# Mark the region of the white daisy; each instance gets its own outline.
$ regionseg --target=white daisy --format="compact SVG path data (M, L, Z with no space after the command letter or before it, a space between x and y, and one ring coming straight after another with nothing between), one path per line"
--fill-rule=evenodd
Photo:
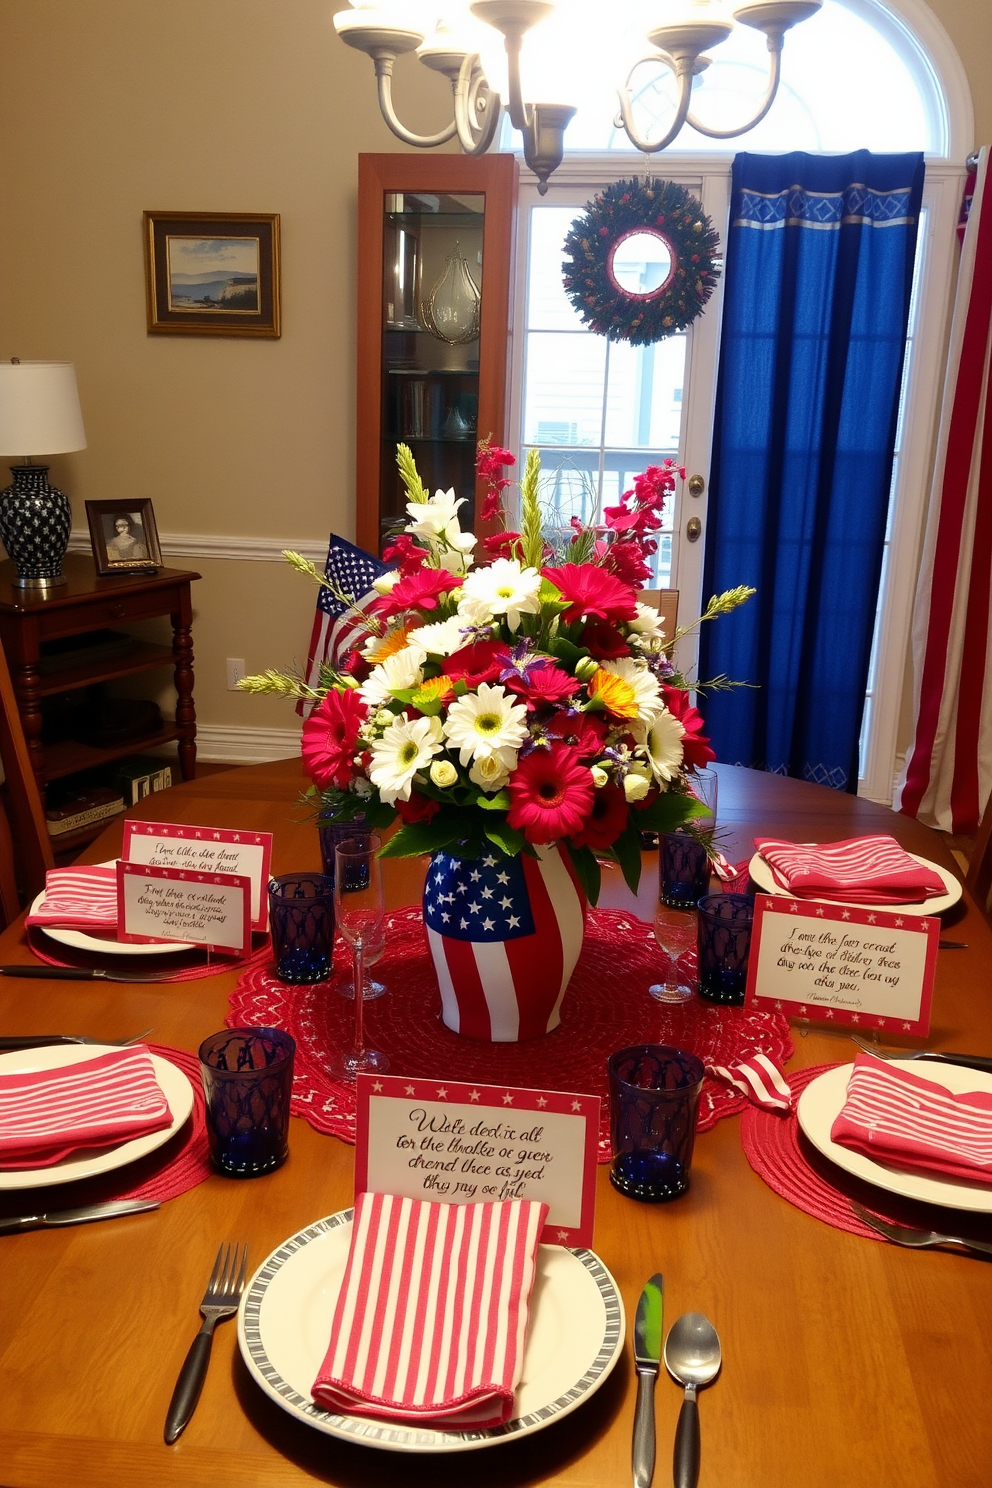
M501 686L481 683L475 693L468 693L449 704L444 728L449 745L460 750L460 763L465 767L473 760L494 755L508 771L514 767L518 748L527 735L527 709Z
M449 656L463 647L466 643L463 620L455 615L445 620L431 623L414 628L408 633L408 644L419 647L424 653L439 656Z
M423 679L422 663L424 658L423 653L419 648L409 646L389 656L381 663L375 666L360 690L360 696L370 706L386 701L396 693L417 687Z
M393 625L381 635L371 635L361 647L361 653L368 661L384 661L388 656L406 649L410 644L410 632L405 625L401 622ZM426 651L421 647L420 662L426 659Z
M520 626L522 613L539 613L540 572L532 567L522 567L516 559L499 558L487 567L476 570L466 577L458 612L467 616L476 623L486 623L498 615L505 615L508 628L514 633Z
M637 711L631 718L630 731L637 742L643 743L646 733L664 707L661 697L659 683L645 661L637 658L625 657L614 660L605 660L600 663L601 670L621 679L631 691L630 705Z
M636 601L636 617L628 622L629 638L644 649L649 650L660 647L665 638L657 609Z
M475 760L469 772L469 779L488 793L500 790L508 781L516 762L516 751L513 751L513 758L509 765L504 764L503 760L495 754L480 757Z
M663 708L648 731L646 741L646 751L652 771L659 784L665 785L676 777L682 765L685 730L681 722L667 708Z
M426 767L443 746L440 719L433 717L423 717L411 720L402 715L395 718L381 737L371 746L372 762L369 772L370 781L378 787L381 800L387 804L392 804L398 799L406 801L410 799L413 776L420 769Z

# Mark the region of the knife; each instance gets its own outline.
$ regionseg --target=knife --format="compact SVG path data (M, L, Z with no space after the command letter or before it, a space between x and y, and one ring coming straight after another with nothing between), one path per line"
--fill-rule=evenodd
M634 1488L650 1488L655 1466L655 1436L654 1391L660 1364L663 1330L663 1275L656 1274L646 1283L638 1302L635 1319L633 1345L638 1384L632 1447L632 1467Z
M141 1200L121 1200L39 1214L0 1218L0 1235L8 1235L39 1228L52 1228L105 1219L159 1208L159 1201Z
M0 975L14 978L68 980L100 980L127 983L160 981L164 978L162 972L151 975L116 974L101 968L89 968L52 966L41 964L26 964L10 966L0 966Z

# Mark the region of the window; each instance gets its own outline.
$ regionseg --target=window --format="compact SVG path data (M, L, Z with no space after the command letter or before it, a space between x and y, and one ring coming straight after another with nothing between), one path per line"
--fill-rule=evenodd
M543 198L528 184L521 190L518 293L512 419L520 447L540 449L548 522L566 537L571 516L592 521L645 466L671 456L706 479L711 442L720 314L720 291L686 333L643 349L611 342L586 331L561 288L561 240L590 195L622 174L651 173L680 181L702 198L709 216L725 230L732 150L770 151L925 150L929 157L953 153L951 161L929 161L886 546L862 744L862 793L887 802L891 796L916 565L949 289L955 263L953 234L965 155L972 145L969 95L961 62L923 4L905 0L884 8L873 0L824 0L822 11L787 36L781 92L765 122L739 140L713 141L686 128L673 147L651 158L631 151L625 135L614 127L615 101L600 74L580 90L585 102L565 135L568 154ZM741 27L698 80L694 112L718 128L754 112L767 76L764 38ZM697 613L700 604L703 543L684 539L689 515L705 520L705 497L691 498L682 489L667 516L656 559L656 585L680 589L682 614ZM635 76L639 127L655 116L660 131L671 107L664 99L667 74L642 67ZM851 78L851 56L858 57L857 75L872 87L845 86L839 108L837 78Z

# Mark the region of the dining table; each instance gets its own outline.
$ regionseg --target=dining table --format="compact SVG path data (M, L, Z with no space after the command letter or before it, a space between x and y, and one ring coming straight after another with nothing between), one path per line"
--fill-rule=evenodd
M634 1311L646 1279L664 1273L666 1324L685 1312L703 1312L719 1330L724 1363L716 1382L700 1393L702 1488L979 1488L992 1480L992 1261L956 1249L912 1249L833 1227L773 1192L747 1161L736 1114L697 1136L689 1192L671 1204L638 1203L613 1190L607 1164L598 1167L593 1249L616 1280L626 1313L628 1340L616 1369L579 1409L539 1431L477 1451L444 1455L393 1452L321 1434L274 1403L258 1386L241 1358L234 1324L220 1325L199 1408L175 1445L163 1443L163 1424L177 1375L198 1324L197 1305L220 1242L247 1242L252 1268L297 1231L354 1203L354 1146L294 1116L288 1161L275 1172L246 1182L215 1174L152 1212L0 1238L0 1483L5 1488L179 1488L297 1488L312 1481L350 1488L479 1485L621 1488L631 1482L631 1443L637 1380L630 1344ZM137 983L0 978L0 1032L6 1035L65 1032L118 1041L152 1028L151 1041L194 1053L204 1038L224 1026L239 970L222 961L216 974L199 980ZM717 816L721 849L734 863L749 858L756 835L822 843L881 831L945 869L956 866L942 837L877 803L812 783L721 764ZM274 833L272 873L320 868L319 845L299 758L208 773L130 807L128 818ZM929 1034L902 1046L992 1054L992 927L967 892L944 916L940 934L957 945L938 952ZM811 1066L853 1061L855 1050L844 1028L794 1022L786 1077ZM617 868L605 866L600 904L651 921L658 898L657 851L645 850L639 893L631 895ZM671 1482L671 1448L683 1392L662 1370L655 1392L658 1450L654 1484ZM384 861L387 906L418 903L426 859ZM0 961L7 965L33 962L22 919L2 934ZM118 819L82 855L88 863L114 859L122 845ZM5 1193L0 1213L23 1212L25 1195Z

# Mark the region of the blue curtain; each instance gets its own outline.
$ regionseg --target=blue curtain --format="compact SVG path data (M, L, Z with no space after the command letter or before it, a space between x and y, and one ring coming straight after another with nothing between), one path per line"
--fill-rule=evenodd
M741 610L702 628L700 680L725 675L757 686L707 695L704 715L719 759L857 790L859 737L881 565L924 169L922 154L875 155L863 150L841 157L738 155L734 168L704 578L706 596L745 582L759 591Z

